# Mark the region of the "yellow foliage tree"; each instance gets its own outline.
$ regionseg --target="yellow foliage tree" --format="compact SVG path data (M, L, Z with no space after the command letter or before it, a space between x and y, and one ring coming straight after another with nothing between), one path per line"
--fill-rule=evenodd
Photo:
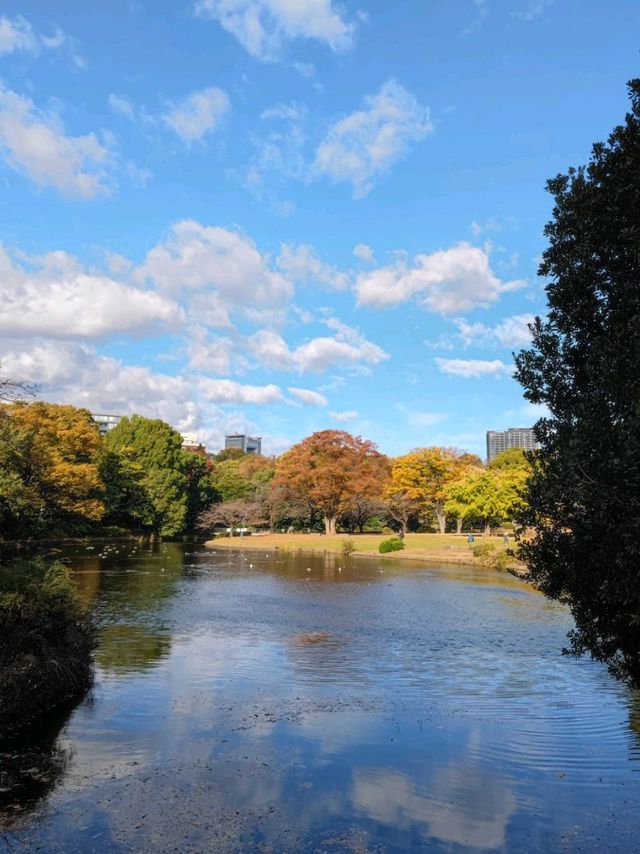
M97 456L102 447L102 439L88 411L71 406L39 402L30 403L19 402L3 407L14 441L13 464L20 479L27 488L31 506L27 509L30 517L38 516L53 523L71 515L98 522L104 512L102 494L104 487L98 471Z
M393 496L403 495L415 502L422 515L427 516L433 514L437 520L440 532L445 534L446 526L445 505L448 485L459 478L462 472L469 468L482 466L477 456L451 449L436 446L416 449L393 460L391 475L385 489L385 499L390 500Z

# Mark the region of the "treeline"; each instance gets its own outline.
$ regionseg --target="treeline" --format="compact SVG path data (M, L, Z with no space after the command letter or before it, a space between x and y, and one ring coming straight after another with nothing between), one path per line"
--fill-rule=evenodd
M508 450L486 467L477 456L450 448L433 447L417 449L393 459L382 455L373 443L340 430L324 430L309 436L260 471L260 483L255 476L245 482L244 493L224 498L200 516L199 527L208 533L220 527L232 530L247 525L267 527L272 531L284 528L321 530L327 533L377 531L389 526L404 533L410 530L462 531L464 527L480 527L487 533L495 526L510 523L523 506L522 491L530 473L530 465L525 454L519 449ZM236 460L225 463L235 476L242 478L242 463Z
M103 438L87 410L42 402L13 402L0 407L0 536L6 540L58 536L131 533L167 537L254 526L276 530L286 529L360 532L388 527L400 530L461 530L466 526L489 528L510 521L521 507L521 493L530 468L522 451L507 452L486 468L477 456L447 448L420 448L392 460L380 453L372 442L335 429L313 433L276 460L229 450L211 456L184 450L180 434L164 422L135 415L124 419Z
M132 533L170 536L193 531L198 516L219 497L212 480L211 467L203 457L183 450L180 434L164 422L136 416L125 418L103 439L88 410L42 402L15 402L0 407L0 536L5 539L41 538L51 536Z

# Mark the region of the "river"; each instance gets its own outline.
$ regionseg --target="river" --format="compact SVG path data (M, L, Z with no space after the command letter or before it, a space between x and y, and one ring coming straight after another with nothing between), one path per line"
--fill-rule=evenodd
M640 804L640 699L609 677L604 666L560 654L572 621L567 610L508 575L469 567L424 567L387 560L211 551L199 545L98 545L65 549L82 596L101 624L94 688L83 702L9 748L0 746L5 786L0 788L0 846L12 851L81 852L301 852L638 851Z

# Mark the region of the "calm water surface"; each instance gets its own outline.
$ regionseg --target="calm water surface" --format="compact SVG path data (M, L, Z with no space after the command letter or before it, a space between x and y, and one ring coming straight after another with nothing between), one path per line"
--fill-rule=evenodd
M634 851L640 849L640 699L612 681L601 666L559 654L571 623L569 613L507 575L458 567L404 567L392 561L344 561L328 557L240 554L163 543L155 550L119 545L68 551L80 590L102 625L95 688L81 705L20 745L0 748L0 849L57 852L219 852L252 850L277 852L534 851Z

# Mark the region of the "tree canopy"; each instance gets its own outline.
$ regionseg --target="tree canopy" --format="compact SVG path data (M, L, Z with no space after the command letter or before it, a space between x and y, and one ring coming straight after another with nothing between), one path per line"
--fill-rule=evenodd
M396 505L401 494L414 501L420 513L424 516L435 516L441 533L445 533L446 521L445 505L447 485L457 478L470 466L481 464L479 459L473 455L452 449L433 446L414 450L393 460L390 479L385 490L385 495L389 498L394 497Z
M590 651L595 658L607 662L613 672L640 685L640 79L630 83L631 109L622 125L614 129L607 142L594 145L589 164L547 182L554 201L553 217L544 230L548 241L539 272L547 278L548 315L534 320L532 346L516 357L516 374L530 402L547 406L550 414L535 425L540 448L533 461L533 474L526 492L528 508L521 517L534 533L520 548L533 577L547 595L570 602L576 625L571 641L574 654Z
M313 434L294 446L278 460L275 483L283 485L295 496L308 502L310 506L323 515L326 534L335 534L337 517L348 508L349 504L356 496L380 497L388 469L388 462L372 442L339 430L324 430Z

